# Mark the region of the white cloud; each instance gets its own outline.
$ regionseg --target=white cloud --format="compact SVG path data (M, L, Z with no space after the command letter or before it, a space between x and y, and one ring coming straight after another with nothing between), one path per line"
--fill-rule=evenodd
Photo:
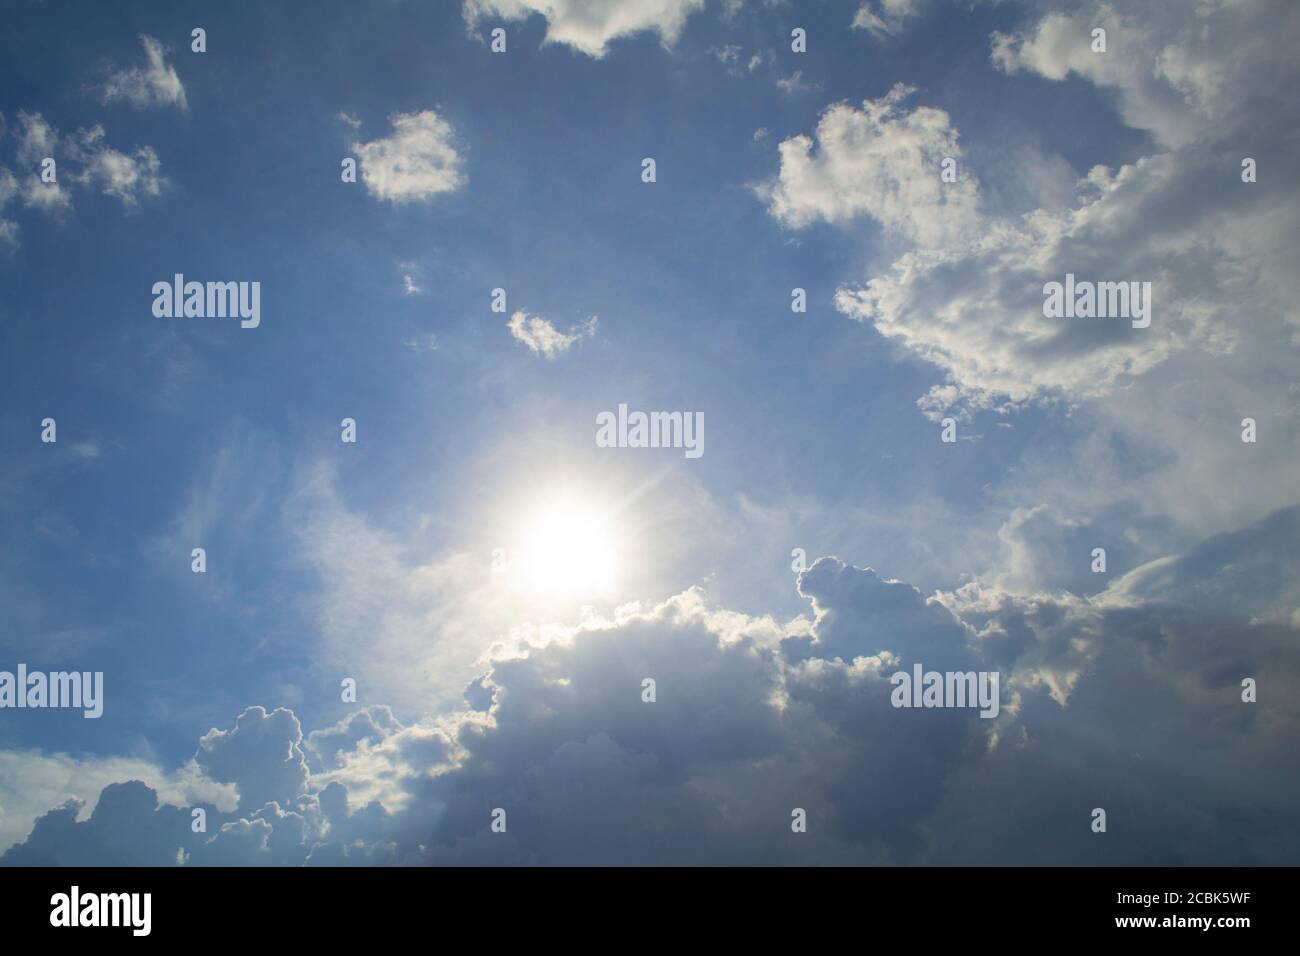
M1294 86L1297 68L1285 55L1300 29L1300 8L1284 0L1249 3L1207 0L1194 7L1146 2L1115 5L1105 2L1090 2L1045 14L1027 30L992 34L992 62L1007 73L1028 72L1059 81L1072 74L1117 93L1124 121L1134 128L1150 130L1165 146L1179 147L1214 131L1217 124ZM1093 53L1091 31L1099 26L1107 31L1107 52Z
M817 91L821 89L820 84L805 82L802 77L802 70L795 70L791 76L777 79L776 84L784 93L790 94Z
M507 326L512 336L535 353L550 359L566 351L578 342L595 336L599 320L594 316L574 327L567 333L561 332L548 320L539 316L529 316L525 311L516 311L508 321Z
M861 110L841 102L824 111L813 137L798 135L780 143L780 170L777 180L760 187L759 194L767 200L769 212L785 225L799 229L819 220L841 224L866 214L900 235L931 247L967 238L977 223L978 189L972 180L962 177L955 183L940 182L940 164L945 157L962 158L956 134L945 111L923 106L907 111L901 105L915 90L898 83L884 98L864 101Z
M57 132L44 118L40 113L30 114L19 110L18 119L21 128L18 134L18 145L16 151L16 159L18 163L29 166L36 166L45 158L54 156L59 136Z
M103 194L113 196L129 207L137 205L141 197L158 197L167 181L161 174L161 164L154 150L148 146L139 147L130 156L104 144L105 133L102 127L96 126L88 130L81 130L70 154L81 162L82 168L74 177L76 182L101 190Z
M124 100L138 109L159 105L174 105L183 110L187 109L185 90L173 66L166 63L165 49L159 41L147 35L140 36L145 51L146 61L145 67L133 67L114 72L103 85L101 92L103 103L109 103Z
M785 225L801 228L817 220L842 223L867 215L910 244L889 269L837 291L836 306L944 370L946 379L921 402L928 415L992 408L1043 398L1096 399L1191 349L1222 357L1241 347L1247 315L1253 339L1278 321L1300 328L1294 269L1261 249L1285 248L1300 231L1300 205L1277 183L1242 188L1236 169L1245 141L1266 153L1268 130L1288 124L1277 116L1250 118L1242 106L1254 98L1294 116L1295 109L1273 95L1277 76L1295 72L1286 41L1256 51L1257 61L1238 70L1234 37L1284 35L1266 25L1267 11L1252 11L1249 26L1211 4L1199 18L1178 17L1174 26L1130 6L1111 30L1108 54L1090 52L1089 25L1115 15L1103 5L1072 17L1049 13L1025 37L995 36L992 59L1005 70L1031 70L1056 79L1073 72L1119 90L1124 118L1177 145L1115 170L1097 166L1078 182L1073 200L1062 209L1059 200L1017 218L988 214L974 178L944 185L937 176L939 160L949 154L962 163L955 132L942 110L901 108L905 87L857 111L841 103L824 113L814 139L803 135L782 142L780 179L764 188L770 212ZM1068 273L1095 280L1152 282L1155 320L1143 331L1112 322L1055 322L1042 317L1042 285ZM1154 79L1132 64L1164 63Z
M468 180L462 171L463 159L456 149L454 133L449 123L433 111L427 110L418 113L396 114L391 119L393 133L388 137L363 143L353 143L352 148L359 156L363 181L370 193L378 198L398 204L428 200L440 194L456 190Z
M466 706L415 722L400 722L386 706L369 706L306 736L291 711L250 707L231 729L204 734L190 773L239 790L238 810L212 808L209 834L195 835L143 785L107 787L92 818L55 810L5 862L173 861L183 848L193 863L290 864L332 862L626 864L1096 862L1097 842L1085 826L1061 827L1081 787L1110 796L1147 838L1105 848L1110 864L1195 862L1203 865L1283 863L1297 853L1294 737L1300 730L1300 657L1287 616L1295 599L1300 509L1144 566L1091 599L1064 593L1017 596L980 580L933 595L827 557L797 579L814 616L785 623L715 607L697 587L654 605L633 605L494 650L465 694ZM917 664L936 671L997 670L1002 713L991 721L959 709L913 710L892 707L890 674ZM1241 676L1265 677L1272 696L1268 710L1239 700ZM815 824L799 841L780 836L792 806L804 807ZM488 834L485 807L507 808L508 835ZM641 680L655 678L657 701L642 703Z
M853 29L865 29L880 39L898 35L907 21L918 13L916 0L875 0L875 3L863 3L858 9L851 24Z
M1300 418L1294 372L1300 337L1300 276L1292 262L1300 231L1300 203L1289 175L1241 183L1240 159L1287 155L1298 112L1288 91L1300 84L1300 67L1291 52L1300 29L1300 9L1290 4L1201 4L1193 15L1184 7L1126 4L1106 55L1089 50L1091 24L1116 15L1110 7L1071 5L1069 14L1036 14L1021 33L993 39L997 67L1055 78L1078 74L1112 92L1121 118L1155 136L1148 155L1115 169L1097 165L1080 177L1060 156L1012 156L1017 186L988 193L973 177L959 192L955 209L936 207L939 180L924 147L871 163L897 127L913 126L900 103L882 120L842 105L827 111L816 135L784 142L780 178L763 192L773 216L790 227L875 220L894 238L861 281L842 284L836 307L934 366L942 378L917 403L933 419L1049 403L1065 414L1052 418L1055 441L1029 443L1005 478L985 494L1014 515L1002 538L1012 549L1013 569L995 576L1001 585L1023 590L1047 583L1086 589L1076 561L1061 561L1060 547L1108 546L1120 572L1203 535L1241 527L1297 502L1294 484L1275 480L1300 468ZM1127 322L1058 322L1042 316L1042 286L1069 273L1092 280L1153 282L1153 318L1150 328L1132 330ZM1240 419L1255 416L1269 442L1245 447L1237 438ZM945 149L957 136L946 117L927 126L929 140ZM823 138L821 125L850 132Z
M40 175L41 165L46 158L55 158L60 135L40 113L30 114L20 110L18 114L19 128L15 159L18 164L29 170L18 178L18 193L26 207L39 209L47 213L57 212L70 206L71 200L69 193L59 181L52 183L43 182ZM8 193L12 183L0 183L0 192Z
M483 18L497 17L509 21L524 20L536 14L544 16L548 24L545 42L566 44L594 58L604 57L610 41L645 31L657 32L666 47L675 43L688 17L704 7L704 0L604 0L594 3L587 0L464 0L463 16L472 31Z
M304 791L309 773L301 746L302 738L301 726L292 711L280 707L268 713L263 707L255 706L247 709L238 719L234 728L227 732L213 728L201 738L194 758L197 766L209 779L236 787L240 809L255 810L271 800L284 806Z
M63 136L39 113L20 112L16 151L16 161L32 170L19 178L0 165L0 209L11 197L20 196L25 207L55 213L70 208L72 200L71 186L85 186L117 198L127 207L135 207L141 199L159 196L167 182L161 171L161 162L150 146L137 147L130 155L107 145L105 130L99 125L79 130L72 136ZM57 179L52 183L42 182L40 163L46 158L55 158ZM17 223L7 221L0 228L0 238L16 245L18 230Z
M71 800L78 801L77 815L85 818L103 788L117 781L141 780L153 787L163 801L178 806L200 801L217 803L229 810L235 807L234 790L207 779L190 763L173 772L167 772L151 761L128 757L75 757L65 753L47 753L35 750L0 750L0 853L31 833L33 821L52 808Z

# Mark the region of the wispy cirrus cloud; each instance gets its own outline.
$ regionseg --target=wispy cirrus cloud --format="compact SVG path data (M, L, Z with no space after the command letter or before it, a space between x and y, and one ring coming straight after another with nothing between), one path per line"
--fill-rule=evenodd
M100 88L102 103L126 102L137 109L144 109L153 106L174 106L183 111L188 108L185 89L173 65L166 63L166 50L158 40L147 35L140 35L145 54L145 65L113 71Z

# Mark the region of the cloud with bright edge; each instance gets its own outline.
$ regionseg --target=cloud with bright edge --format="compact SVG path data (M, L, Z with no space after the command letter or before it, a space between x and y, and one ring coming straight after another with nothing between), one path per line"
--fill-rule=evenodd
M76 805L51 809L2 862L84 865L107 859L159 862L275 864L1045 863L1064 855L1080 864L1279 863L1300 851L1300 812L1288 799L1300 770L1293 743L1300 724L1300 651L1281 604L1297 598L1300 509L1288 509L1259 524L1133 571L1091 599L1068 594L1017 595L980 582L928 596L905 583L825 557L799 576L797 585L812 614L784 623L716 608L695 588L655 605L631 605L545 638L494 652L459 711L409 722L377 704L306 735L288 709L247 708L231 729L204 734L193 764L213 783L235 788L237 805L207 803L209 832L191 834L187 807L159 800L154 784L122 782L106 786L89 818ZM889 675L916 663L938 670L997 669L1002 675L1002 711L994 721L953 709L911 711L891 707ZM1146 834L1143 841L1097 841L1085 825L1092 792L1106 792L1110 810ZM1241 677L1267 674L1268 707L1239 703ZM1210 830L1196 824L1227 803L1237 808L1231 821ZM809 833L790 840L790 807L808 811ZM490 810L507 809L508 833L490 833ZM1061 828L1060 811L1077 803L1080 826ZM1258 586L1244 593L1235 584L1244 561ZM641 680L656 678L657 703L641 702ZM1098 747L1120 735L1126 748ZM1258 603L1266 593L1277 614Z

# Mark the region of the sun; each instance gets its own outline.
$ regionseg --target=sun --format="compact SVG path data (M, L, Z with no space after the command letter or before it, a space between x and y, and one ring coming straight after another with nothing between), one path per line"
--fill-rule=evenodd
M543 601L591 600L612 596L618 578L620 546L617 533L610 515L598 508L573 499L563 499L548 503L524 522L510 563L516 580L532 598Z

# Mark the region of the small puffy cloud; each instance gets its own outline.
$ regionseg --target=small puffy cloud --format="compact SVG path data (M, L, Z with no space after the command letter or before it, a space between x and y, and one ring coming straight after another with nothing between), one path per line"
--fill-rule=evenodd
M40 167L45 159L54 158L60 139L58 131L39 113L27 113L21 110L18 114L19 126L15 156L17 165L28 168L16 181L17 193L25 206L51 213L67 208L71 203L70 195L60 182L48 183L41 180ZM13 183L0 182L0 196L8 192Z
M588 0L465 0L462 13L470 29L475 30L480 20L496 16L507 21L524 20L535 14L543 15L547 22L546 43L562 43L595 58L604 57L610 41L645 31L657 31L666 47L675 43L688 16L704 7L704 0L604 0L596 4Z
M885 38L897 35L903 28L907 20L917 14L917 0L874 0L874 2L864 3L857 10L851 25L853 29L867 30L878 38Z
M16 150L16 159L19 164L31 166L37 165L45 158L54 156L59 134L44 118L40 113L27 113L19 110L18 117L19 129L17 133L18 143Z
M434 111L426 110L418 113L396 114L390 119L394 130L390 136L364 143L356 142L351 147L359 157L363 181L372 196L398 204L428 200L437 195L457 189L468 180L462 170L463 158L457 150L453 131L449 123Z
M525 345L534 353L550 359L566 351L579 341L593 337L598 327L598 319L594 316L574 327L567 333L559 331L550 321L539 316L530 316L522 310L514 313L508 321L507 326L512 336Z
M137 147L132 153L125 153L108 145L104 128L98 125L63 136L40 114L19 111L15 161L30 170L17 176L0 165L0 209L12 198L19 197L25 207L55 213L70 208L72 201L72 186L87 187L117 198L127 207L135 207L141 199L158 197L168 182L161 172L161 161L150 146ZM52 183L42 182L41 163L47 157L57 161L57 181ZM16 245L18 230L17 223L0 220L0 239Z
M166 62L166 50L158 40L146 35L140 36L145 52L146 62L143 67L132 67L112 73L101 89L101 98L105 104L123 100L138 109L154 106L174 105L183 110L187 109L185 90L173 66Z
M844 102L830 107L821 117L814 136L798 135L779 144L780 170L776 180L759 187L759 194L767 200L769 212L785 225L799 229L819 220L841 225L866 214L905 238L932 246L954 241L970 233L977 220L978 190L972 179L959 177L958 183L941 183L941 162L946 158L961 159L956 133L945 111L930 107L903 108L903 103L915 90L898 83L883 98L864 101L860 110Z
M70 194L58 183L46 183L41 181L37 175L33 174L27 178L23 188L23 201L25 206L49 213L68 208L71 204Z
M67 208L71 203L70 195L59 182L47 183L41 180L40 167L45 158L55 158L55 151L60 138L58 132L38 113L30 114L20 110L18 117L17 143L15 153L16 164L27 169L16 177L6 170L0 171L0 207L9 197L18 196L26 207L53 213ZM9 231L9 239L16 245L17 225L13 223L13 229Z
M100 190L103 194L115 197L128 207L137 205L141 197L158 197L167 181L161 174L161 164L154 150L148 146L139 147L131 155L121 152L104 144L105 132L100 125L80 132L70 154L82 163L82 168L74 177L76 182Z

